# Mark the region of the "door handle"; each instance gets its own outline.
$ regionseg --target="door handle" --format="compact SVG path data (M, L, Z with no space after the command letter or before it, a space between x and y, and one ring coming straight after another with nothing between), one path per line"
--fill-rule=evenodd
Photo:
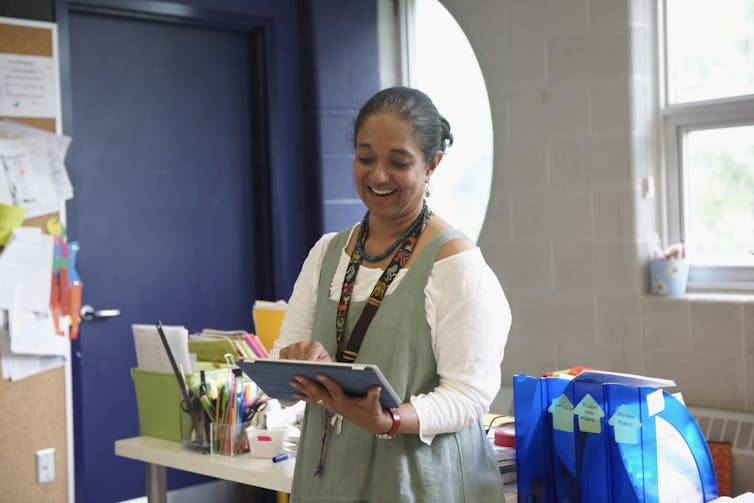
M80 316L83 321L90 321L96 318L108 318L118 316L120 315L120 309L114 309L96 310L90 305L84 305L80 310Z

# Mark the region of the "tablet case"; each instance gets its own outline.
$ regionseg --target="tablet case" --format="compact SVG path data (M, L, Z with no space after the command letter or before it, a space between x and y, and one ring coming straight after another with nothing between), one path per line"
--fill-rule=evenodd
M297 400L292 395L298 391L289 384L296 375L302 375L316 382L316 375L320 374L328 376L340 384L346 394L350 396L364 396L369 389L375 386L381 386L380 401L384 408L394 408L400 406L401 400L376 365L355 363L351 364L294 360L284 360L243 358L238 360L237 364L269 397L284 400Z

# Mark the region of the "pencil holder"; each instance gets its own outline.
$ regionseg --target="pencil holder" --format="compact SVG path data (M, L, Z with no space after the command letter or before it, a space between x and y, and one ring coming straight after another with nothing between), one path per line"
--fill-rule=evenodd
M210 421L202 411L196 411L199 413L194 414L190 414L180 407L179 412L180 437L182 449L201 453L205 454L210 453L211 449L210 441L211 437Z
M210 437L211 453L229 456L235 456L249 452L249 442L245 430L249 423L212 423L210 429Z
M683 295L686 289L689 269L689 265L688 258L671 258L669 259L659 259L650 261L651 286L651 290L653 294L664 296L670 296Z

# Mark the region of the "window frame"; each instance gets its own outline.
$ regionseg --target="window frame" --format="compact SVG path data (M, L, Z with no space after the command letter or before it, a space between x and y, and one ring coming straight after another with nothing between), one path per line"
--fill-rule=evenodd
M662 123L665 196L662 206L665 242L681 242L687 235L688 203L685 199L687 181L684 176L684 141L687 133L693 131L729 127L754 125L754 94L673 104L669 104L669 89L666 2L661 1L659 26L662 32L660 53L660 118ZM688 290L741 291L754 291L754 266L702 266L691 263L689 269Z

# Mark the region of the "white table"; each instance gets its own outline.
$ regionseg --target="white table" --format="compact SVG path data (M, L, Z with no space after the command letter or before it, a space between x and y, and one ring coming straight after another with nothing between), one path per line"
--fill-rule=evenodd
M215 454L203 454L182 449L180 443L146 436L139 436L115 441L115 455L141 461L146 463L147 496L149 503L167 503L166 467L173 468L204 475L286 493L290 493L295 463L295 458L291 457L284 461L275 464L271 460L254 458L248 454L232 457ZM516 501L516 495L506 495L505 502L512 503Z
M281 492L290 493L295 461L293 457L276 464L269 459L254 458L248 454L232 457L216 454L205 454L181 449L180 443L146 436L139 436L115 441L115 455L141 461L146 463L147 496L149 503L167 503L166 467L177 469Z

